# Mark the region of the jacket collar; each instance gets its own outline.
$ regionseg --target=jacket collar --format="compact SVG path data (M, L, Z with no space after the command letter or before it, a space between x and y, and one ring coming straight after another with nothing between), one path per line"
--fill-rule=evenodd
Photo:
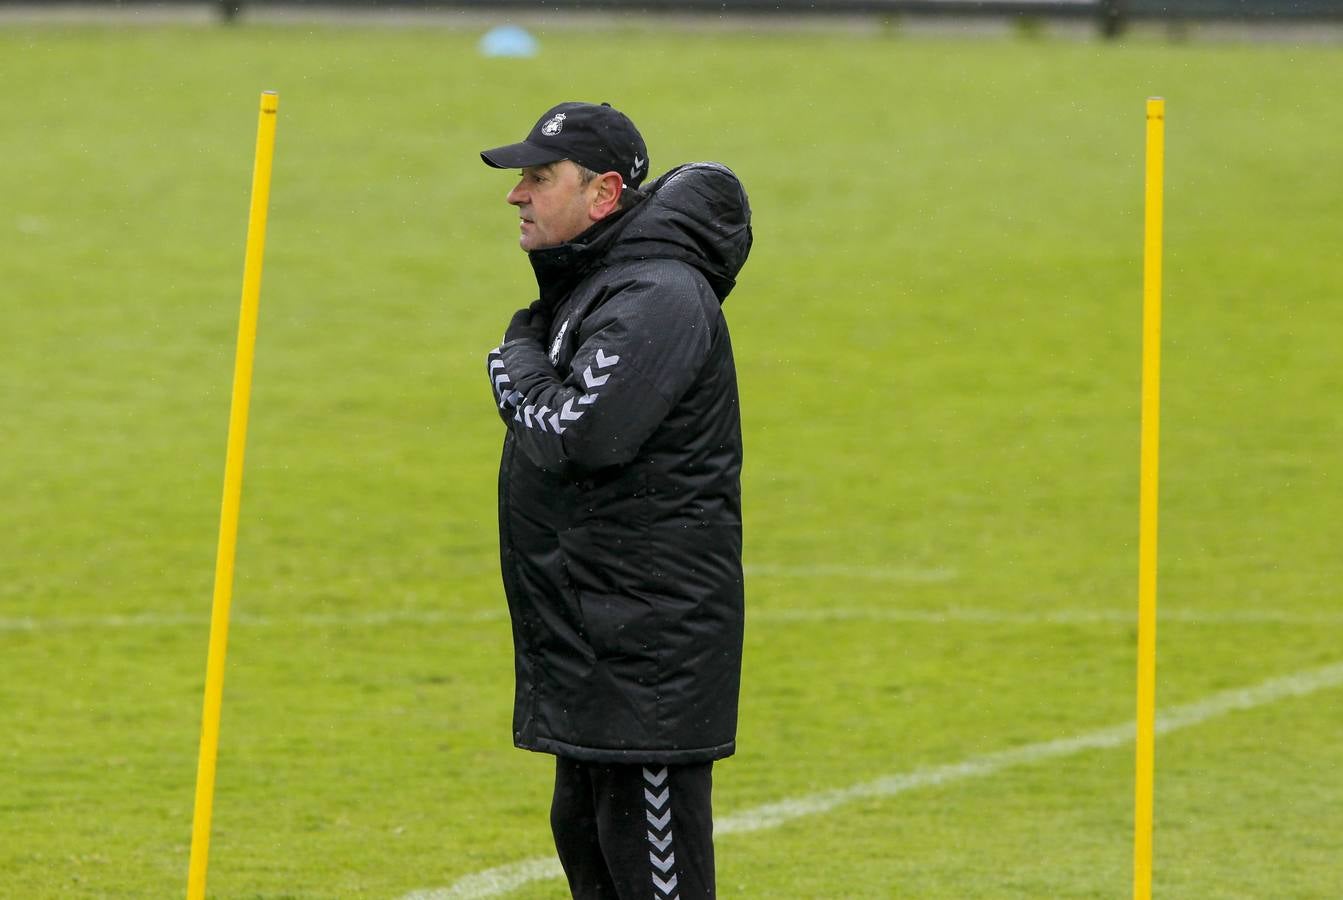
M596 223L571 241L557 246L529 252L529 259L535 274L542 301L553 310L584 277L601 266L618 237L632 208L618 212Z

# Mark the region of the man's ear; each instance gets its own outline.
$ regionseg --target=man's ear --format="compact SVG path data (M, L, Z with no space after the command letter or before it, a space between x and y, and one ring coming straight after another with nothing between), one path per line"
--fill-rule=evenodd
M613 171L599 175L596 181L596 191L589 206L589 217L595 222L605 218L613 213L618 207L623 187L623 180L619 173Z

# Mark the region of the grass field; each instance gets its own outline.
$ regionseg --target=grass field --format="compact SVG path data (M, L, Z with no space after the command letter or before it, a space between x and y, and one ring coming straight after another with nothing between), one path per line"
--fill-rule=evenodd
M477 150L520 137L541 110L562 99L612 100L642 124L656 173L686 159L721 159L741 174L755 208L756 250L728 304L743 392L749 620L739 755L716 768L719 817L761 824L760 806L1017 750L1020 762L887 795L860 790L835 808L718 838L723 898L1116 898L1130 893L1133 759L1128 743L1047 755L1046 745L1133 720L1143 109L1148 94L1168 97L1167 260L1158 705L1169 709L1287 676L1298 688L1175 730L1157 743L1156 890L1161 898L1334 898L1343 894L1343 706L1338 678L1310 676L1343 660L1339 518L1343 508L1343 306L1339 306L1343 52L1331 47L945 40L886 37L553 31L536 61L479 59L471 33L293 27L0 30L0 234L0 496L0 897L172 898L184 890L246 205L259 90L279 89L281 109L211 854L210 893L218 898L394 898L549 854L549 759L510 748L511 656L495 553L493 493L500 434L481 363L514 309L535 295L505 196L511 176L483 168ZM562 898L561 882L539 878L509 896Z

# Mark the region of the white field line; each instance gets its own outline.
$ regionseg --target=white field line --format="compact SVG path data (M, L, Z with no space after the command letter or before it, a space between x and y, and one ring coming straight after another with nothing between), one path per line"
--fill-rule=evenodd
M401 900L462 900L500 896L534 881L565 877L557 858L545 856L498 867L464 877L449 888L418 890L405 895Z
M819 578L846 578L907 583L939 583L953 580L958 577L957 571L949 568L920 568L904 566L862 566L834 564L788 565L766 564L749 564L744 566L744 574L749 577L796 579Z
M1065 625L1136 624L1136 604L1132 610L1104 609L1061 609L1024 612L957 606L928 610L894 607L781 608L753 610L748 603L747 622L807 622L848 621L925 623L932 624L972 623L1011 625ZM1315 626L1343 625L1343 613L1300 613L1270 609L1216 610L1176 609L1158 609L1158 618L1165 622L1217 625L1266 624Z
M824 814L853 801L889 797L914 789L937 786L969 778L989 776L1008 768L1073 755L1090 750L1112 749L1134 743L1136 726L1131 722L1065 738L972 757L958 763L922 768L846 787L788 799L752 808L718 820L714 829L717 836L770 829L807 816ZM1189 704L1174 707L1156 716L1155 733L1161 736L1236 711L1245 710L1343 685L1343 663L1339 663L1274 678L1250 687L1223 691ZM545 856L501 866L464 877L450 887L415 891L404 896L403 900L472 900L503 895L532 881L563 877L557 860Z
M820 608L757 608L748 602L747 625L843 622L1006 625L1010 626L1125 625L1136 623L1136 610L1065 609L1019 612L971 607L927 609L876 606ZM371 627L402 624L462 627L505 622L508 614L502 607L474 612L417 609L300 614L269 616L234 612L230 618L230 626L295 628L322 627ZM28 617L0 618L0 633L167 628L178 627L208 627L210 619L207 613L187 614L142 613L136 614L75 617ZM1343 613L1300 613L1268 609L1224 610L1160 609L1157 616L1161 622L1211 626L1230 625L1343 626Z

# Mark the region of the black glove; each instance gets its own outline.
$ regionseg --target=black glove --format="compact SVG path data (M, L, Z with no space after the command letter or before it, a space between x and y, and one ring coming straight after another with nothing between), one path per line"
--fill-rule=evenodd
M550 321L550 313L541 300L536 300L530 306L515 313L504 335L504 343L519 339L529 339L543 345L549 333Z

